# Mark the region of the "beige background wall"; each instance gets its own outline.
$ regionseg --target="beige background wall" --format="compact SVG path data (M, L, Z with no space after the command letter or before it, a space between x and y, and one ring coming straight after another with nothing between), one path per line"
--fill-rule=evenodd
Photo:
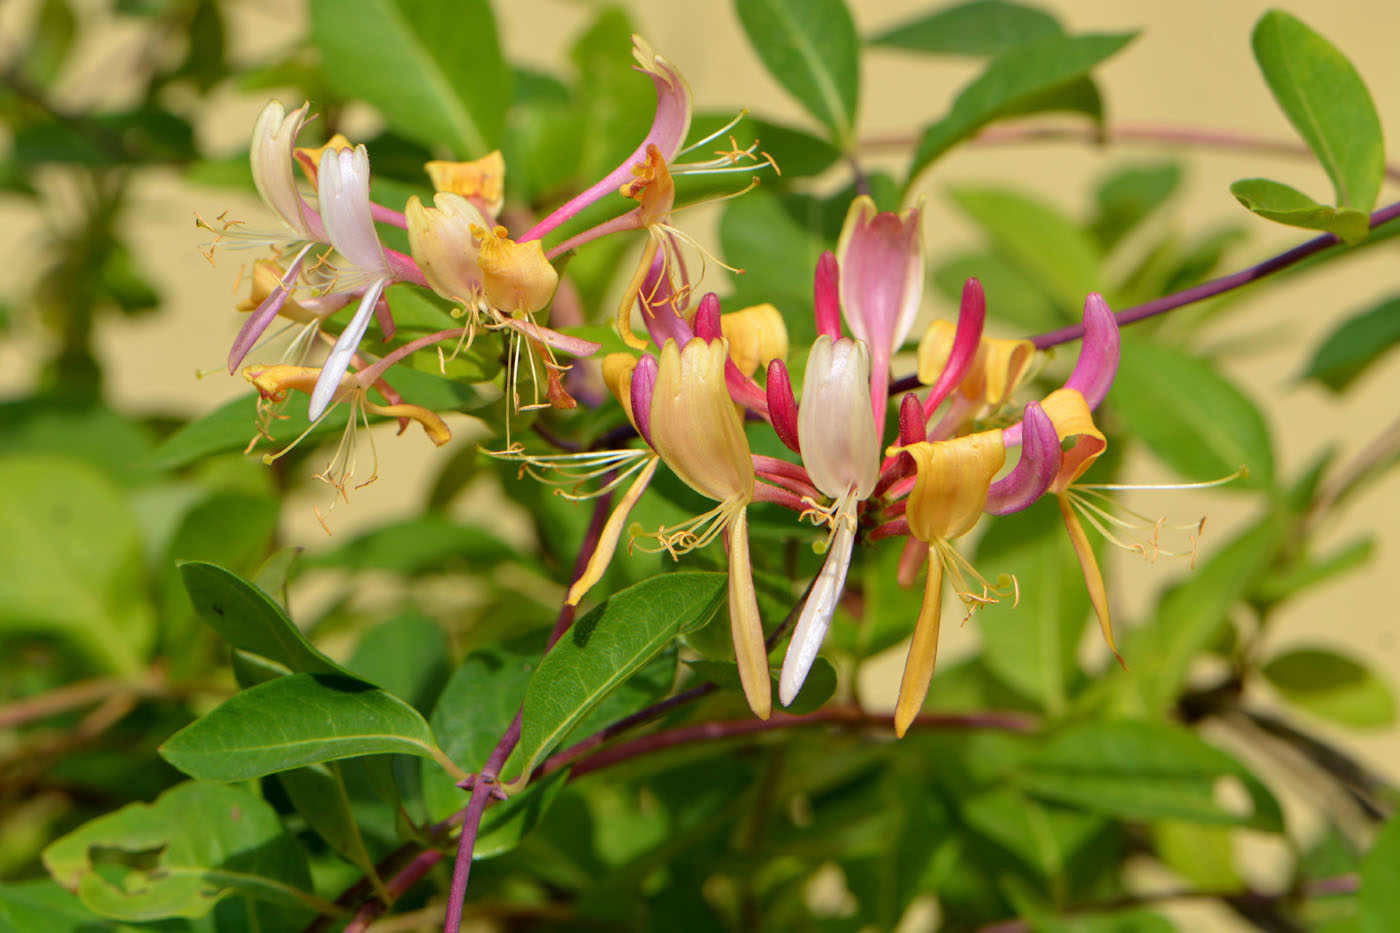
M238 322L232 311L236 259L211 269L198 254L192 212L261 217L257 201L190 185L159 171L142 182L143 207L131 217L134 244L169 301L165 313L145 321L105 323L97 338L115 401L131 408L196 414L244 390L222 372L197 381L193 371L219 367ZM1342 314L1400 291L1400 266L1393 244L1282 289L1262 289L1210 341L1241 348L1224 366L1262 405L1273 428L1281 474L1289 476L1327 444L1352 455L1400 411L1400 365L1393 357L1360 382L1342 404L1316 387L1295 382L1309 350ZM1180 124L1294 138L1254 67L1247 36L1267 4L1253 0L1166 2L1162 0L1061 0L1048 3L1072 31L1112 31L1142 27L1140 38L1099 72L1111 123ZM1400 589L1400 478L1398 471L1356 503L1321 537L1324 550L1366 533L1379 544L1370 566L1297 600L1269 637L1275 647L1323 640L1353 652L1400 680L1394 604ZM749 109L799 125L804 116L752 57L728 1L635 3L636 17L652 44L685 71L702 110ZM957 182L1014 182L1076 213L1084 211L1092 179L1126 159L1150 159L1160 152L1127 146L1101 151L1074 142L1017 147L963 147L927 176L926 240L934 257L958 249L973 233L944 203L940 194ZM1176 204L1171 221L1192 232L1235 217L1255 230L1248 252L1261 257L1300 241L1303 235L1248 218L1227 193L1228 183L1245 175L1268 174L1321 196L1330 190L1321 169L1292 158L1183 151L1189 196ZM1360 0L1295 2L1282 3L1348 53L1376 97L1395 162L1400 162L1400 3ZM910 131L945 111L952 94L975 72L971 63L880 50L867 57L862 94L861 134L881 136ZM422 482L442 456L416 437L384 438L380 442L383 478L336 511L336 535L346 535L418 499ZM516 0L496 4L509 56L548 69L589 15L589 5L558 0ZM141 35L90 18L79 65L64 83L68 100L117 102L128 90L112 78L138 50ZM43 249L41 217L15 199L0 197L0 290L10 295L26 281ZM232 3L235 56L248 61L294 37L302 22L274 0ZM263 97L225 91L201 118L199 130L210 143L231 152L242 146ZM21 315L17 332L0 343L0 394L10 395L29 383L43 339ZM1311 723L1395 779L1400 779L1400 731L1339 733ZM1220 546L1243 516L1229 494L1169 504L1178 517L1212 516L1204 551ZM867 34L911 17L928 2L853 2L857 24ZM1114 597L1130 609L1143 606L1163 581L1183 566L1130 570ZM327 543L306 502L289 509L287 537L314 548ZM0 4L0 35L12 38L35 4L13 0ZM947 657L970 648L976 623L945 634ZM455 420L459 443L469 443L472 431L465 417ZM1133 472L1146 481L1163 475L1145 460ZM1400 196L1392 183L1382 193L1383 204ZM949 313L930 299L925 313Z

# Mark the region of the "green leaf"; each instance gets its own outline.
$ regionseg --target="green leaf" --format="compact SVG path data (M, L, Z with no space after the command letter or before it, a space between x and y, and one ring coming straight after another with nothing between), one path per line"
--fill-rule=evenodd
M1233 840L1234 832L1232 827L1166 820L1158 822L1152 826L1153 841L1157 857L1167 866L1187 880L1195 889L1215 891L1241 889L1245 884L1235 868Z
M1102 829L1105 821L1101 818L1075 810L1045 804L1007 786L966 796L958 805L962 816L973 829L1014 853L1048 879L1063 878L1067 864L1077 851Z
M305 858L295 840L286 833L272 808L260 798L238 787L190 782L169 789L152 804L132 804L90 822L52 843L42 854L45 866L56 881L76 893L86 906L105 916L135 921L177 917L204 917L223 898L236 894L283 905L328 906L314 896ZM293 917L284 917L284 930L301 926Z
M1009 190L986 188L958 188L949 193L953 203L986 232L1000 250L1028 277L1056 299L1057 303L1077 318L1087 293L1102 290L1099 251L1093 240L1054 208L1043 202Z
M786 714L798 716L805 715L821 708L836 692L838 681L835 669L825 657L819 656L814 662L801 689L790 705L779 708ZM736 662L703 660L685 662L701 679L714 684L721 689L742 695L743 689ZM780 670L770 670L773 694L777 695Z
M1263 666L1262 673L1291 703L1317 716L1354 727L1372 727L1388 725L1395 720L1395 705L1391 690L1377 675L1357 661L1328 649L1310 648L1293 650L1275 657Z
M1212 364L1175 347L1123 335L1120 365L1110 399L1154 454L1188 481L1205 481L1224 478L1244 466L1250 475L1225 488L1271 489L1274 484L1274 461L1268 429L1257 407L1235 385L1216 372Z
M401 753L435 760L462 777L438 747L427 723L409 704L361 681L330 675L296 674L267 682L240 692L170 738L159 749L163 758L185 773L202 780L238 781L333 760L385 753Z
M1038 282L1031 280L1018 262L1002 251L957 255L934 269L933 278L935 286L946 300L947 316L956 308L966 280L971 277L979 278L986 295L989 319L1012 325L1023 332L1036 333L1058 328L1072 320L1068 309L1060 307L1045 291Z
M1135 33L1071 36L1050 35L1009 49L988 63L983 72L960 92L947 115L925 130L911 164L908 183L912 183L919 173L958 142L970 136L987 124L1008 114L1021 113L1029 100L1086 76L1092 68L1121 49L1134 37Z
M1169 201L1179 187L1182 175L1181 166L1173 161L1153 164L1133 166L1119 169L1100 183L1095 192L1096 211L1090 228L1096 240L1105 251L1111 250L1136 228Z
M819 174L832 166L841 155L840 150L826 140L800 129L757 118L749 118L740 124L739 129L748 131L764 152L772 156L786 179L810 177Z
M366 875L382 893L374 861L366 845L339 766L333 763L291 770L278 774L278 781L298 812L315 832L340 855Z
M1392 817L1376 837L1371 849L1363 861L1361 869L1361 885L1358 900L1358 933L1390 933L1394 928L1396 918L1400 916L1400 886L1395 885L1395 879L1400 876L1400 817Z
M1273 573L1261 580L1253 595L1257 599L1268 602L1280 602L1305 589L1361 566L1369 561L1375 549L1374 538L1365 538L1356 540L1325 557L1303 561Z
M769 71L815 117L832 131L832 142L843 149L851 144L859 93L859 62L860 42L851 16L843 0L735 0L736 10L750 42Z
M142 667L154 637L154 620L147 593L139 528L121 491L94 467L78 459L38 454L0 455L0 598L0 633L41 633L62 636L103 670L131 675Z
M1262 178L1250 178L1233 182L1229 190L1243 206L1255 214L1286 225L1332 233L1348 243L1357 243L1365 239L1369 231L1369 216L1365 211L1347 207L1335 208L1318 203L1304 193L1285 184Z
M892 28L871 39L870 43L936 54L983 56L995 55L1035 39L1063 34L1062 28L1052 15L1038 8L1002 0L973 0L939 9Z
M406 609L398 615L371 628L359 641L347 665L359 678L375 684L424 712L428 711L448 677L447 659L449 655L446 634L438 624L417 609Z
M8 933L141 933L150 929L104 919L87 908L71 893L52 880L46 878L0 884L0 929ZM182 928L173 928L170 933L182 933Z
M260 589L227 570L212 564L194 561L181 564L179 570L196 611L202 619L233 647L281 663L294 672L339 674L349 677L354 675L314 647L291 621L278 603Z
M498 145L511 95L511 76L499 47L494 16L488 0L311 0L311 35L321 52L328 77L346 96L371 102L397 133L430 147L446 146L456 158L481 157Z
M1029 758L1016 783L1036 796L1116 818L1132 820L1172 819L1213 824L1241 825L1272 832L1282 831L1283 823L1277 801L1257 778L1231 757L1208 744L1187 729L1155 721L1101 721L1079 725L1056 736ZM1227 808L1215 801L1216 783L1225 778L1239 780L1251 803L1248 813Z
M462 524L441 513L430 513L423 516L381 526L329 552L307 559L310 566L341 567L355 571L380 570L406 575L481 569L498 564L512 553L512 548L483 527Z
M1342 392L1384 354L1400 342L1400 296L1394 296L1374 307L1353 316L1332 331L1316 350L1303 378L1315 379L1335 392Z
M992 524L978 545L976 563L991 574L1013 574L1025 599L1014 609L1009 599L986 606L978 613L977 621L984 648L983 659L988 669L1014 689L1035 700L1051 715L1063 713L1073 678L1078 674L1076 653L1091 606L1077 560L1056 504L1042 500L1020 515L1004 517Z
M1284 11L1271 10L1258 21L1252 35L1253 53L1273 94L1284 113L1322 163L1335 188L1338 206L1369 212L1374 207L1384 176L1384 149L1380 121L1369 94L1358 73L1341 52L1299 20Z
M662 574L620 591L579 619L547 654L531 678L524 700L521 748L523 767L517 780L526 779L555 745L605 696L643 666L678 635L702 627L718 612L727 591L726 575L716 573L674 572Z
M257 396L253 394L231 400L213 411L182 426L163 441L153 453L147 466L157 468L176 468L194 463L214 454L244 450L258 429ZM312 428L306 416L306 405L296 403L295 399L282 412L285 418L276 420L268 426L269 438L266 449L275 450L305 432L308 439L316 439L344 432L348 410L348 406L337 406Z

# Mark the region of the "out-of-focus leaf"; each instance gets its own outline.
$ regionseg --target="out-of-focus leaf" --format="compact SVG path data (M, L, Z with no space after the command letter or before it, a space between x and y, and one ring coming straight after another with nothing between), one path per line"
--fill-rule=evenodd
M153 432L143 424L104 407L73 408L60 404L50 404L31 399L22 399L0 404L0 452L42 453L76 458L89 462L119 484L132 487L145 485L155 478L153 470L144 464L154 446Z
M803 326L810 329L813 271L825 244L819 233L819 217L808 217L802 222L787 212L775 194L761 188L726 205L720 224L720 240L725 261L744 268L746 273L734 284L745 295L762 296L783 311L792 341L800 340Z
M369 630L360 640L346 666L358 676L379 686L424 712L428 711L447 678L448 647L445 633L434 621L416 610L409 609Z
M1173 705L1187 681L1193 659L1213 641L1233 605L1248 593L1282 544L1283 531L1287 526L1285 515L1271 514L1236 539L1161 598L1154 623L1130 631L1122 652L1131 670L1114 673L1114 686L1125 691L1126 708L1158 714Z
M68 0L45 0L39 7L33 26L26 36L21 60L12 67L36 86L48 86L59 74L67 59L77 33L77 20Z
M1333 207L1320 204L1304 193L1285 184L1264 178L1247 178L1231 183L1230 191L1245 208L1262 217L1290 226L1332 233L1348 243L1357 243L1366 238L1369 229L1369 216L1366 211L1348 207Z
M294 839L284 830L274 810L260 798L238 787L191 782L172 787L152 804L132 804L86 824L51 844L43 853L44 866L61 885L76 892L85 905L104 916L133 921L206 916L223 897L240 895L292 908L317 904L304 856ZM293 929L309 917L303 909L282 913L273 928Z
M314 647L291 621L277 602L258 588L225 569L209 563L193 561L180 564L180 572L195 609L202 619L235 648L276 661L295 672L339 674L350 678L353 674Z
M1156 456L1188 481L1204 481L1223 478L1246 466L1250 475L1225 488L1273 489L1274 465L1269 431L1255 404L1208 362L1179 349L1159 343L1123 335L1120 365L1110 399Z
M366 846L338 763L330 763L291 770L278 774L278 780L288 797L309 826L340 855L371 878L377 879L375 864Z
M910 183L926 167L958 142L968 137L987 124L1009 113L1021 113L1027 101L1084 77L1095 66L1121 49L1134 37L1135 33L1073 36L1051 35L1010 48L989 62L983 72L960 92L948 114L925 130L913 159L908 176Z
M157 468L175 468L193 463L211 455L245 449L259 425L255 394L229 401L213 411L184 425L164 440L151 456L149 466ZM306 419L306 405L297 405L294 399L283 412L287 417L269 424L269 432L273 437L268 447L273 450L280 439L284 444L310 428L308 439L316 439L344 431L348 408L339 405L313 428Z
M1394 883L1396 877L1400 877L1400 817L1392 817L1376 838L1369 853L1364 858L1361 869L1361 885L1358 901L1358 918L1357 933L1388 933L1393 930L1396 918L1400 916L1400 887Z
M736 11L749 39L768 71L818 120L830 129L832 141L841 148L850 143L854 129L860 82L859 63L860 43L852 17L842 0L735 0Z
M1342 392L1384 354L1400 341L1400 296L1396 296L1350 318L1333 330L1316 350L1302 378L1315 379L1334 392Z
M1369 561L1375 547L1375 541L1369 537L1353 542L1327 557L1302 563L1283 572L1273 574L1260 581L1254 595L1261 600L1279 602L1307 588L1363 565Z
M1201 890L1235 890L1245 886L1234 865L1233 830L1227 826L1174 821L1161 821L1152 826L1156 856L1194 887Z
M396 753L412 755L445 763L447 758L437 746L427 722L407 703L362 681L330 675L294 674L241 691L161 744L160 755L187 774L202 780L238 781L324 762L373 754Z
M992 672L1016 690L1038 701L1051 716L1063 712L1071 682L1077 673L1076 652L1090 608L1089 599L1076 558L1056 504L1044 500L1022 514L994 521L978 545L976 563L990 573L1015 575L1023 602L1014 609L1009 599L984 607L976 616L984 647L983 661Z
M142 667L154 634L153 614L145 590L145 574L138 526L120 490L95 468L80 460L46 455L9 454L0 457L0 597L0 631L7 633L37 633L62 636L103 670L131 675Z
M1032 754L1017 780L1019 785L1034 795L1103 815L1132 820L1173 819L1205 823L1241 825L1272 832L1282 831L1282 815L1276 800L1256 777L1228 755L1211 746L1190 731L1163 722L1114 720L1085 723L1063 732ZM1214 800L1215 785L1222 778L1238 779L1252 803L1247 813L1228 809Z
M1011 788L1004 787L971 795L959 802L959 811L972 828L1014 853L1048 879L1063 877L1068 860L1101 829L1105 822L1102 818L1076 810L1044 804Z
M37 879L0 884L0 928L7 933L140 933L151 928L134 926L104 918L88 909L71 893L51 879ZM172 933L184 933L186 927L171 924L166 927Z
M1376 727L1390 724L1395 718L1394 698L1388 685L1371 670L1354 660L1329 649L1309 648L1293 650L1274 657L1262 667L1262 673L1291 703L1320 717L1354 727Z
M403 135L431 147L446 146L457 158L482 157L498 144L511 94L511 75L500 50L493 11L488 0L312 0L311 31L329 77L347 96L373 103L388 123Z
M869 41L873 44L889 46L927 53L978 56L995 55L1032 40L1062 34L1062 28L1052 15L1036 7L999 0L973 0L935 10L881 33Z
M231 73L226 57L226 35L221 11L215 0L201 0L194 8L187 27L188 47L184 61L176 72L176 76L189 79L201 93L208 93Z
M1368 212L1374 207L1384 176L1384 153L1381 123L1368 91L1354 67L1339 50L1291 14L1273 9L1258 20L1252 35L1253 53L1278 104L1320 161L1334 184L1338 206Z
M751 133L762 151L773 157L785 179L808 177L822 173L840 158L840 150L829 142L803 130L761 119L751 118L740 124L740 129Z
M1030 333L1044 332L1060 327L1070 320L1068 309L1060 308L1039 283L1031 280L1017 262L999 252L958 255L934 270L933 282L946 301L939 309L939 316L954 319L959 298L967 278L978 277L987 298L988 319L1014 325L1019 330Z
M1119 169L1100 183L1095 192L1096 210L1090 229L1103 250L1110 251L1123 239L1169 200L1178 189L1182 175L1181 166L1173 161L1146 165L1137 165Z
M532 676L524 699L521 750L523 766L519 780L529 775L549 751L609 693L661 651L677 635L704 626L720 608L728 586L724 575L713 573L665 573L618 592L577 621L569 632L551 649Z
M456 569L484 568L498 564L511 553L511 548L488 531L476 526L462 525L441 514L429 514L421 517L383 526L354 539L336 550L307 559L311 566L343 567L354 570L382 570L409 575Z
M987 188L959 188L950 193L953 202L986 233L999 248L1030 278L1052 295L1060 306L1077 314L1087 293L1102 290L1099 252L1092 239L1051 206L1013 191Z
M838 683L835 669L826 658L819 656L815 661L801 689L790 705L780 708L782 712L792 715L804 715L815 711L825 704L835 693ZM688 666L701 678L725 690L742 694L743 690L736 662L712 661L686 661ZM778 694L778 671L771 671L773 696Z

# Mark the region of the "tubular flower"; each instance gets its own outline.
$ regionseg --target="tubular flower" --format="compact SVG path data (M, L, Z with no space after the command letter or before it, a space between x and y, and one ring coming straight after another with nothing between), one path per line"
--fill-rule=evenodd
M780 676L779 701L788 706L797 695L819 651L845 585L857 529L857 506L874 491L880 466L878 434L869 401L869 351L863 341L821 335L815 340L808 358L800 407L797 416L797 431L807 473L817 490L835 502L828 510L814 507L812 511L830 524L832 531L825 563L805 603L791 639Z
M872 199L863 195L851 202L835 253L839 267L839 294L845 321L853 336L866 342L871 352L870 392L876 424L883 427L891 357L907 337L922 300L924 281L924 265L920 207L913 207L899 214L878 211Z
M749 706L758 717L766 719L771 711L771 685L763 632L752 578L747 527L747 506L754 499L755 477L747 436L724 381L728 351L724 341L695 338L680 348L671 340L662 348L650 399L645 402L652 447L671 470L694 490L720 504L714 509L672 530L661 529L656 536L662 547L674 555L708 543L724 531L729 543L729 602L731 629L740 677ZM634 391L633 404L635 417L639 399Z
M922 707L935 664L941 612L941 585L945 573L953 578L957 595L972 612L990 600L991 588L983 582L982 594L972 594L964 571L981 579L949 543L973 528L985 508L991 481L1005 461L1005 449L1000 429L936 442L920 442L890 450L910 454L917 466L917 478L907 506L908 527L914 538L928 545L928 568L923 600L905 666L895 712L895 733L902 738Z
M481 210L465 197L454 193L440 192L434 196L434 207L424 207L417 196L410 197L405 208L405 217L411 250L429 285L435 293L462 306L473 319L485 300L485 282L479 259L481 232L489 228Z

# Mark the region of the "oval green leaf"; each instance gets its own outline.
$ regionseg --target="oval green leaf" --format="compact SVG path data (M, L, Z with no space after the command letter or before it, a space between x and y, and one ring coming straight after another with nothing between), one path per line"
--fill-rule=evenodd
M458 158L481 157L499 144L510 94L511 76L499 47L494 16L488 0L312 0L310 11L313 41L321 51L327 75L345 95L372 103L391 126L406 137L433 148L445 146Z
M282 905L297 905L341 911L315 897L305 857L295 839L284 830L274 810L260 798L239 787L189 782L166 791L152 804L132 804L87 823L52 843L42 854L49 874L99 915L125 920L153 920L172 917L196 918L206 916L221 899L236 894ZM105 859L100 867L94 856L104 851L153 856L149 859ZM285 916L273 928L297 928L311 916L303 911L299 920Z
M830 128L833 143L845 149L852 140L859 91L859 62L860 42L850 13L842 0L735 0L736 10L751 43L769 72L818 120Z
M972 0L965 3L939 9L887 30L870 40L871 44L889 46L927 53L975 56L994 55L1038 38L1062 34L1063 30L1052 15L1035 7L998 0Z
M1316 351L1303 377L1317 380L1335 393L1343 391L1383 355L1400 342L1400 296L1395 296L1350 318L1330 333Z
M610 692L638 671L678 635L700 628L718 612L728 588L725 574L684 572L662 574L620 591L579 619L547 654L531 677L524 699L520 751L524 765L516 781L525 780L549 752Z
M994 120L1007 115L1024 113L1028 102L1087 75L1093 67L1122 49L1137 33L1070 36L1052 35L1011 48L988 63L983 72L960 92L947 115L926 129L914 156L907 183L911 184L922 170L957 143Z
M1391 690L1377 675L1358 662L1328 649L1307 648L1291 651L1277 656L1264 665L1262 672L1289 702L1313 714L1348 726L1371 727L1388 725L1395 720L1395 705Z
M242 691L167 740L159 749L162 757L185 773L202 780L239 781L328 761L382 753L401 753L438 761L460 778L465 776L437 746L427 723L412 707L388 693L357 680L337 676L297 674L270 681Z
M1245 208L1262 217L1290 226L1332 233L1346 242L1354 244L1364 240L1369 231L1369 215L1364 211L1346 207L1336 208L1320 204L1302 192L1283 183L1261 178L1236 180L1229 190Z
M1350 62L1339 50L1295 17L1278 9L1266 13L1257 23L1252 36L1253 51L1265 79L1281 109L1319 159L1335 187L1338 206L1369 212L1375 205L1385 172L1383 139L1380 121L1366 86Z
M1274 481L1274 461L1268 429L1256 405L1206 360L1161 343L1137 339L1123 335L1120 365L1110 399L1156 456L1188 481L1205 481L1223 478L1245 466L1250 476L1224 487L1272 488Z

